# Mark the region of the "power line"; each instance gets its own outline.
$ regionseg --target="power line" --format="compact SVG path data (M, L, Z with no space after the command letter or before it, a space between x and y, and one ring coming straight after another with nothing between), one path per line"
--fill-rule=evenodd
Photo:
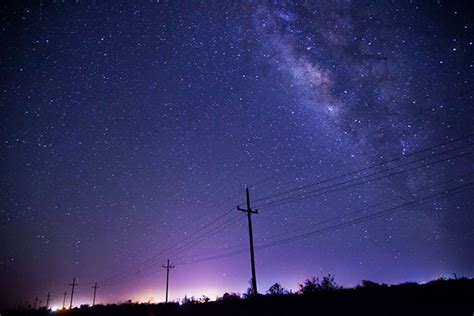
M413 114L407 117L400 119L394 123L390 123L393 127L407 120L415 118L424 114L428 111L435 112L436 107L443 109L445 105L454 100L462 98L468 95L474 91L474 89L469 89L455 96L451 96L446 98L438 105L434 107L432 106L428 106L424 108L419 112ZM378 127L375 131L364 136L359 138L358 141L359 142L364 139L372 137L378 135L381 130L385 129L385 125L381 125L383 126ZM331 151L317 158L321 159L335 153ZM336 151L345 147L347 147L339 143L338 147L340 148L336 148ZM315 159L304 161L303 164L307 164L313 162ZM351 128L352 131L355 131L355 128ZM274 178L277 176L275 175L272 177ZM255 200L256 203L259 200Z
M222 214L208 223L189 234L184 238L180 240L176 243L170 247L166 247L157 254L151 257L143 259L141 264L153 264L158 260L160 255L166 254L167 249L172 248L186 241L192 237L196 234L202 231L208 227L217 223L221 219L226 216L232 213L234 209L233 208L226 212L227 213ZM124 277L126 278L129 273L138 273L143 271L138 269L134 267L129 271L118 274L113 275L103 280L102 283L108 285L109 282L112 281L115 283L115 279L120 279ZM253 187L264 182L268 181L268 179L260 181L250 186ZM202 217L202 215L198 215L191 223L195 223L198 219ZM225 201L230 201L234 197L238 195L237 191L235 194Z
M306 196L309 193L319 192L328 189L336 187L342 185L347 184L354 181L372 177L373 176L379 174L385 173L389 171L395 170L405 166L420 162L432 158L446 154L457 150L466 148L471 146L471 144L466 145L451 149L424 157L418 159L413 161L409 161L392 167L369 174L363 175L358 177L352 178L348 180L320 188L295 195L278 200L270 201L266 203L259 205L260 208L280 202L302 196Z
M466 135L455 139L418 150L387 160L374 164L373 165L344 174L328 178L312 183L305 185L301 187L294 188L283 192L281 192L254 200L254 202L258 202L294 192L306 189L307 188L325 183L338 179L347 177L356 174L378 167L380 167L393 162L405 159L412 156L439 148L453 143L461 141L474 136L474 132L470 134Z
M227 213L222 214L208 223L189 234L184 238L180 240L172 246L165 248L157 254L151 257L144 259L141 264L145 265L146 264L153 264L158 260L160 255L166 254L167 249L172 248L186 241L192 237L196 234L202 231L208 227L217 223L221 219L226 216L232 213L234 209L233 208L226 212ZM143 271L143 268L142 270L134 268L129 271L118 274L113 275L103 280L102 283L107 285L112 281L114 284L116 279L121 279L126 278L131 273L139 273ZM261 181L250 186L253 187L263 182L269 181L266 178L265 181ZM225 201L230 201L233 197L237 196L238 192L236 192L232 197ZM196 222L200 218L203 216L199 215L192 223Z
M309 225L303 227L299 227L297 231L302 231L309 228L313 228L320 225L327 224L339 220L344 220L345 217L357 214L362 212L368 209L376 208L380 206L389 204L389 203L393 202L393 198L385 201L378 203L362 208L337 216ZM436 185L441 185L450 183L458 180L462 180L466 177L470 176L474 174L474 172L472 172L461 176L457 176L445 181L440 182ZM287 231L282 233L271 235L265 239L273 239L277 237L284 236L292 233L295 231ZM428 190L432 190L432 187L428 187L417 191L419 192L423 192ZM399 197L403 202L404 200L400 195Z
M310 228L312 228L333 222L339 220L344 220L348 216L356 214L363 212L367 209L371 209L374 208L391 203L394 200L392 199L385 201L368 206L337 216L302 227L298 227L298 232ZM459 180L464 181L464 178L470 176L474 174L473 172L459 176L453 177L448 180L437 183L436 185L442 185L450 183ZM294 233L294 231L287 231L282 233L274 234L264 238L264 240L258 242L264 243L268 240L274 239L278 237L288 235ZM225 250L244 248L247 246L244 244L240 244L229 247L226 247ZM427 187L417 192L423 192L428 190L432 190L432 187ZM404 197L403 199L400 195L399 198L404 202ZM244 249L240 249L239 253L244 251Z
M419 206L438 199L442 197L446 197L466 191L474 185L474 183L473 182L462 185L433 194L418 201L413 201L381 211L353 219L345 223L341 223L311 232L306 233L258 246L258 249L263 249L290 242L307 238L316 235L333 231L349 226L363 223L367 221L375 219L403 210L410 209L414 207Z
M196 244L203 241L203 240L220 232L236 222L234 217L233 220L225 222L223 225L215 228L201 236L197 239L193 241L189 244L185 245L184 244L185 248L179 248L180 251L176 252L177 251L172 249L170 253L177 254L185 251ZM138 267L133 271L115 279L107 281L106 285L109 286L125 280L133 276L152 268L159 259L160 258L156 258L151 261L149 261L141 267Z
M338 219L337 217L332 219L326 220L322 222L317 223L317 225L319 225L327 223ZM240 248L245 246L241 244L242 245L236 245L229 248L230 247L225 247L225 251L233 248ZM383 203L379 203L369 206L369 208L377 207L381 205L386 204L386 202L381 202ZM438 147L445 144L441 144L434 146L430 147L431 150L434 147ZM449 182L457 179L457 177L448 181L442 182L445 183L449 183ZM343 215L346 216L351 214L359 211L354 211L347 214ZM459 138L452 141L460 140L469 136L464 136L466 137ZM455 150L463 148L469 146L462 146L464 147L460 147L453 149ZM450 152L454 150L448 150L443 152L443 154L449 152ZM417 160L420 161L425 160L425 158ZM284 235L288 233L281 233L283 234L278 234L280 235ZM453 157L449 157L448 159L453 159ZM386 172L390 170L385 170L382 172ZM333 192L331 191L329 192L325 192L323 193L328 193ZM425 148L424 151L428 150L429 149ZM375 173L370 175L368 176L373 176ZM273 238L276 236L272 235L271 237ZM408 170L404 170L404 172L406 171L410 171ZM412 163L414 162L410 162L410 164ZM399 167L401 166L397 166L397 168ZM375 179L371 179L371 181L373 180ZM356 184L359 185L360 183ZM440 154L442 153L437 153ZM355 179L358 180L360 179ZM343 189L345 188L340 188Z
M283 199L275 201L270 202L259 206L260 208L272 206L278 206L293 202L315 197L324 194L330 193L341 190L350 188L372 182L377 181L400 174L426 167L428 167L440 163L460 158L471 154L471 152L466 152L468 153L463 153L453 156L435 161L411 168L391 173L390 174L363 181L346 186L333 189L334 190L324 191L326 189L332 188L340 185L341 184L336 184L313 191L308 192L304 194L297 195L296 197L290 197ZM350 181L359 180L369 176L363 176L365 177L356 178ZM401 166L398 166L391 169L399 168ZM305 195L309 193L313 193L315 194ZM436 155L431 156L435 157Z
M168 247L164 248L156 254L143 260L138 265L146 266L147 265L154 265L155 262L171 248L171 249L184 242L188 240L196 234L208 227L212 225L218 224L219 220L230 214L234 210L232 209L219 216L214 220L194 231L184 238L175 243L175 244ZM113 282L117 279L121 279L124 275L125 277L131 273L137 272L141 272L135 264L134 268L129 271L116 274L101 281L103 286L108 286L111 281Z
M351 220L348 222L330 226L319 230L303 234L256 246L257 249L264 249L295 241L338 230L345 227L357 225L362 223L404 210L413 208L417 206L420 206L429 202L464 192L471 188L474 184L473 182L449 189L448 189L426 197L418 201L414 200L379 212L377 212ZM245 252L245 249L199 258L193 260L180 262L179 265L183 265L214 260L228 257L243 253Z
M468 155L472 152L468 152L442 159L429 163L411 168L395 172L385 175L363 181L355 183L345 186L332 189L333 190L323 191L325 188L314 192L318 192L310 195L306 195L299 197L288 199L279 203L269 203L264 207L270 207L270 206L274 207L279 206L286 204L316 197L322 195L330 193L355 187L361 185L381 180L397 175L404 173L422 168L431 166L440 163L460 158Z
M182 253L198 244L207 239L218 234L219 233L226 230L229 227L239 222L240 222L240 218L239 214L228 221L215 228L196 238L191 244L185 245L185 247L182 247L177 249L173 252L171 254L172 256L176 256Z
M217 234L231 226L239 221L239 216L236 216L214 228L197 237L196 239L176 249L172 249L168 254L177 255L187 250L197 244L208 238ZM137 274L145 271L150 268L152 268L159 258L150 258L141 268L136 267L134 271L125 274L117 278L108 280L103 282L107 286L114 284L129 278Z

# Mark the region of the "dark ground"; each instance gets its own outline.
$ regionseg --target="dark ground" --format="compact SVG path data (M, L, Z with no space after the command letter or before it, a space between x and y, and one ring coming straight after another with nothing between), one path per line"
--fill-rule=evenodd
M205 303L191 302L181 305L173 303L167 304L128 304L84 307L68 311L51 312L44 310L17 311L2 313L2 315L39 315L90 316L99 316L142 315L146 316L161 315L184 315L287 315L389 315L474 315L474 279L464 278L452 280L438 280L422 285L411 283L390 286L377 284L369 282L362 287L329 291L318 291L314 293L304 294L269 295L248 299L241 299L237 296L229 295L219 301Z

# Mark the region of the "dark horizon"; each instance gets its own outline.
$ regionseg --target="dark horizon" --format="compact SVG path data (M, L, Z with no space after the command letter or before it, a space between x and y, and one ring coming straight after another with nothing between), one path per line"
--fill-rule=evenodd
M170 259L170 300L191 296L221 296L226 292L245 292L252 277L247 218L238 208L247 209L245 187L250 189L251 208L259 213L252 215L256 278L260 294L277 281L290 290L309 277L333 274L340 285L351 288L364 280L390 284L431 281L440 277L474 276L473 166L474 116L473 5L462 1L417 2L243 1L144 1L136 3L101 1L4 1L0 4L2 44L0 63L1 74L1 205L0 308L15 307L38 296L43 302L51 291L51 306L62 306L64 290L70 294L73 277L78 281L73 305L91 304L94 285L97 281L97 303L114 303L125 300L162 302L165 296L166 264Z

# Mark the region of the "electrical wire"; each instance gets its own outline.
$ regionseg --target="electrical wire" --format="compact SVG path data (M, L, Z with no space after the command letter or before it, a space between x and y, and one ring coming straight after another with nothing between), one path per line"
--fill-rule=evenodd
M296 241L331 232L344 228L357 225L363 223L402 211L411 209L417 206L421 206L421 205L467 191L473 188L474 182L470 182L453 188L443 190L437 193L430 195L418 200L413 200L409 202L401 204L391 208L353 219L347 222L342 223L323 228L318 230L290 237L276 241L263 244L256 246L256 249L260 250L281 245L287 243ZM228 257L243 253L248 250L243 249L240 250L204 257L194 259L194 260L178 262L179 265L183 265L219 259Z
M333 188L342 184L336 184L329 186L321 188L317 190L307 192L304 194L297 195L296 197L290 197L283 199L266 203L262 205L258 206L260 209L272 206L273 207L307 199L341 190L350 188L361 185L380 180L404 173L415 170L434 165L440 163L460 158L471 154L471 152L466 152L468 153L463 153L446 158L435 161L411 168L391 173L390 174L377 177L356 183L346 186L336 188ZM371 175L350 180L350 182L362 179L366 177L373 176ZM395 167L385 171L384 172L399 168L400 166ZM327 191L323 191L332 188L334 189ZM313 193L314 194L306 195L309 193ZM434 154L431 158L436 156Z
M283 192L279 192L275 194L257 199L252 200L254 203L273 198L279 196L302 190L315 186L329 182L335 180L343 178L363 172L375 168L380 167L393 162L406 159L412 156L439 148L453 143L461 141L474 136L474 132L461 137L445 142L431 146L418 150L387 160L348 173L336 176L325 179L299 187L288 190Z

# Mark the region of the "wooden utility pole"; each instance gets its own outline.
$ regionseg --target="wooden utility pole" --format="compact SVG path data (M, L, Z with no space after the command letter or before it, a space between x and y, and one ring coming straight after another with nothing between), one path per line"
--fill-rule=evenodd
M98 287L97 282L95 282L94 286L91 287L94 289L93 295L93 299L92 306L94 306L95 305L96 297L97 288L99 288L99 285Z
M79 285L76 282L76 278L73 278L73 282L69 285L72 287L70 300L70 304L69 309L72 309L73 299L75 286Z
M248 226L250 246L251 269L252 271L252 295L255 296L258 294L257 289L256 273L255 264L254 248L253 243L253 238L252 223L251 218L252 214L258 214L258 210L252 210L250 203L250 197L249 188L246 188L246 199L247 209L242 209L238 205L237 210L247 213L248 222Z
M175 268L175 266L171 265L170 266L169 259L167 261L167 266L163 265L161 266L167 270L166 283L166 290L165 303L169 302L168 301L168 297L169 279L169 270Z
M65 303L67 294L66 290L63 294L63 300L62 309L65 309Z
M46 306L45 306L47 310L49 307L50 299L51 297L50 292L48 292L46 300Z

